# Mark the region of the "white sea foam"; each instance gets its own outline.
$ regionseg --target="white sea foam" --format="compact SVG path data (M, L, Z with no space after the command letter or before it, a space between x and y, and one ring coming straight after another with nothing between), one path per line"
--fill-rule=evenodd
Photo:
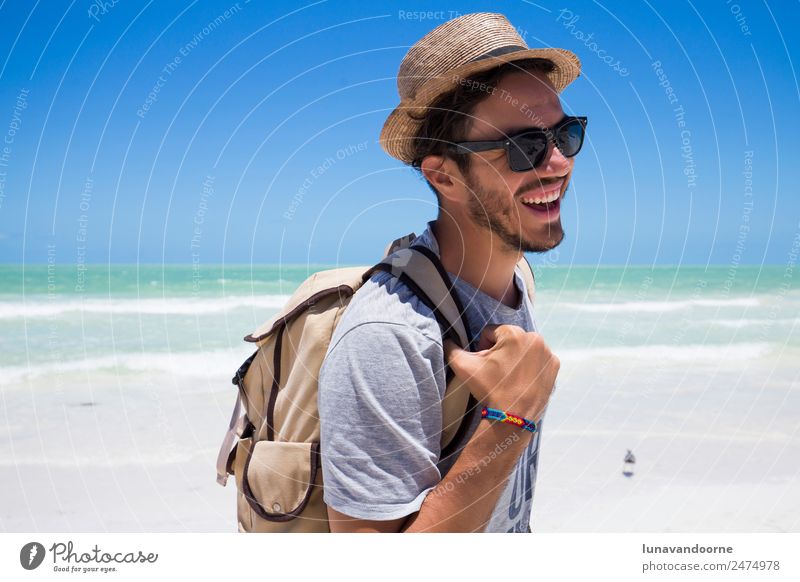
M219 298L157 298L139 299L135 298L123 299L72 299L51 301L43 300L8 302L0 303L0 319L29 319L46 318L71 313L98 314L167 315L198 315L228 311L239 308L280 309L290 297L289 295L267 295L263 296L230 296Z
M8 385L45 376L50 377L72 375L77 381L98 373L118 374L135 373L154 373L165 374L165 378L176 377L210 378L217 376L230 377L249 352L245 347L237 349L216 350L207 352L171 353L121 353L78 360L51 362L35 362L30 366L16 366L0 368L0 385ZM566 365L592 360L617 358L629 361L692 362L743 361L762 357L770 351L771 347L769 343L736 343L723 345L708 344L628 346L563 349L558 350L559 359Z
M771 348L770 343L733 343L729 344L701 344L626 346L568 349L560 349L557 354L564 365L590 360L618 358L630 361L655 362L678 362L711 363L721 361L740 361L760 358L770 352Z
M243 349L234 350L230 349L205 352L175 353L121 353L79 360L48 362L33 362L31 366L0 367L0 385L5 386L28 379L69 375L74 375L77 380L101 372L121 374L128 372L141 373L164 373L167 378L164 382L169 382L168 377L190 377L209 378L217 376L231 377L243 359Z
M763 327L777 325L787 325L796 326L800 325L800 318L792 318L784 319L780 318L772 319L765 318L761 319L749 318L742 318L740 319L721 319L709 320L715 325L731 328L758 327Z
M666 301L640 301L613 303L576 303L572 302L559 304L557 308L565 310L574 310L599 313L611 313L636 311L643 312L663 312L684 310L694 306L723 308L732 307L757 307L761 304L756 296L730 299L697 299Z

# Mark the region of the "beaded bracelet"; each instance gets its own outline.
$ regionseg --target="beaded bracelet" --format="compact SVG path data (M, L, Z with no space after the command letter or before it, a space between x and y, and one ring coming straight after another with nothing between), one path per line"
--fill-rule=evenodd
M481 418L487 418L491 420L497 420L501 422L517 425L531 432L536 432L536 426L534 422L519 416L498 409L483 407L481 413Z

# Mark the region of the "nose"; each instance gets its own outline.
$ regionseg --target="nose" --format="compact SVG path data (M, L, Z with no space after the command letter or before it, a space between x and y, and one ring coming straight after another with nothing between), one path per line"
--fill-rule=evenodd
M548 173L551 172L562 174L564 169L568 168L572 163L572 158L567 158L553 142L549 142L548 145L548 151L544 161L542 164L540 171Z

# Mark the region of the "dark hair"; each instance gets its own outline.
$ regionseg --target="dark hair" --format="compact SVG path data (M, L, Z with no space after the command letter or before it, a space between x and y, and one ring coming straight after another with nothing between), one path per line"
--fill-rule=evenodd
M511 73L520 71L549 73L555 69L554 63L548 59L530 58L503 64L465 79L452 90L444 94L429 106L421 116L412 118L422 122L418 132L412 140L413 156L410 165L420 173L436 196L441 208L441 200L438 190L422 175L421 166L424 157L431 155L440 155L454 160L463 174L469 171L470 159L469 154L457 154L446 149L448 144L463 140L470 127L471 115L477 105L489 96L505 76Z

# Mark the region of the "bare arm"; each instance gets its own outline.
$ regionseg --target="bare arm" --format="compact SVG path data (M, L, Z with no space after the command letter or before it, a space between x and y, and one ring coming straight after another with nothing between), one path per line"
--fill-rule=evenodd
M445 477L425 498L418 512L408 517L383 521L355 519L328 507L331 532L481 532L489 520L511 471L532 437L532 433L515 426L485 419L479 422L478 427ZM456 376L466 379L473 394L487 405L513 411L538 420L548 401L559 366L559 361L546 347L538 334L525 332L513 326L488 329L481 345L493 344L491 348L473 353L455 349L447 353Z
M521 428L484 419L479 424L474 434L447 475L426 497L419 511L411 517L404 531L409 532L478 532L483 530L488 522L512 470L531 439L532 433ZM497 454L499 444L501 452Z
M512 469L531 439L532 433L511 425L498 423L484 419L480 421L478 427L445 477L425 498L419 511L407 517L382 521L359 519L352 518L328 506L328 515L332 532L473 532L482 531L489 519ZM498 444L501 452L497 454Z

